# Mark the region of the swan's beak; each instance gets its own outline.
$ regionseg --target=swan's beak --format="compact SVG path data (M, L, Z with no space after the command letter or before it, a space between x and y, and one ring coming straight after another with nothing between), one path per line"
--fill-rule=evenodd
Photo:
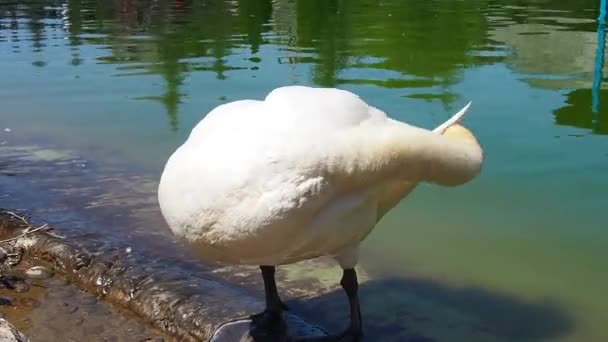
M470 102L466 105L459 111L446 121L434 129L433 132L439 134L443 134L447 128L459 122L463 118L465 114L468 110L471 105L472 102Z

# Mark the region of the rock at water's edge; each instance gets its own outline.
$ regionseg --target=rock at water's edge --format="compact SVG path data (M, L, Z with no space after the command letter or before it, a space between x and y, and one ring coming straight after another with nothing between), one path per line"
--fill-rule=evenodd
M4 319L0 317L0 342L29 342L29 339L15 328L14 326Z

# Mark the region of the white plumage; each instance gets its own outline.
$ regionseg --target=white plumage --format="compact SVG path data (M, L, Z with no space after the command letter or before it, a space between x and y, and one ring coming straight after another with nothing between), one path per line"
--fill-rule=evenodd
M212 110L192 131L188 139L169 159L162 175L159 190L159 201L164 216L174 233L192 243L208 262L265 265L278 265L324 255L339 255L344 252L349 260L340 260L354 266L356 253L352 251L373 228L379 219L420 181L454 184L463 183L478 173L481 165L481 151L476 144L447 138L429 131L390 119L381 111L365 103L357 96L345 90L290 86L274 89L264 101L244 100L224 104ZM432 172L433 165L441 169Z
M274 266L325 255L334 256L345 269L353 268L357 262L358 245L370 232L379 220L420 182L425 181L446 185L459 185L479 174L483 157L481 148L471 133L456 123L468 106L434 131L423 129L390 119L385 113L367 104L353 93L337 89L288 86L275 89L262 101L242 100L221 105L211 111L193 129L187 140L168 160L161 178L158 197L163 215L173 232L190 243L207 262Z

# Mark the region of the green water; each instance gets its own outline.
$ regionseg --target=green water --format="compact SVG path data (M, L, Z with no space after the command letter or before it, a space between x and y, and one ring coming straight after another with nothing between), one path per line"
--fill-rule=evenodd
M260 98L275 87L287 84L335 86L354 91L395 118L432 128L471 99L473 106L465 124L473 130L484 147L487 158L481 177L459 189L421 186L385 219L366 242L361 264L376 279L362 286L364 311L370 321L386 319L405 306L436 318L433 322L408 319L408 324L425 336L443 341L505 340L522 341L607 341L608 237L605 211L608 205L608 90L599 54L604 47L597 21L599 0L439 1L287 1L17 1L0 1L0 129L11 128L9 133L79 150L83 154L103 160L120 162L156 178L170 152L181 143L201 116L219 103L244 98ZM382 328L373 330L381 341Z

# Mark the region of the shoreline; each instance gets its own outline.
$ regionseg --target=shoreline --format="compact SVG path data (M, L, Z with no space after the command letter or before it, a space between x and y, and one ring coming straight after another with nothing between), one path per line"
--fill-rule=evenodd
M165 265L147 263L145 257L128 251L117 251L109 255L87 252L91 247L87 241L78 241L78 246L68 240L57 237L44 230L33 231L30 226L6 210L0 210L0 240L13 239L11 248L23 250L23 258L33 264L46 266L61 274L68 281L80 289L130 312L167 334L185 341L229 341L222 338L216 338L218 330L229 329L225 324L229 322L242 321L242 325L249 326L249 315L263 310L263 302L240 289L226 284L219 279L197 277ZM292 314L285 314L293 336L323 336L323 330ZM25 233L29 227L31 233Z
M163 230L155 204L153 180L116 166L107 167L103 164L80 157L77 153L28 143L22 139L11 139L10 143L6 141L0 145L2 160L0 164L0 208L18 208L12 211L28 214L32 220L30 224L36 227L47 223L66 239L56 239L43 232L35 232L30 240L16 239L29 246L26 260L53 267L66 281L123 311L131 311L135 316L170 335L180 335L187 340L206 340L225 322L244 318L263 310L257 269L239 268L237 272L211 268L204 265L173 239L168 230ZM127 295L133 288L132 279L141 279L139 286L148 286L146 297L150 304L131 302ZM5 211L0 220L0 225L9 223L10 229L3 229L0 239L8 238L25 228L8 219ZM96 260L95 266L81 274L73 262L76 255L86 255L85 260ZM316 333L320 331L296 316L290 315L288 320L301 329ZM312 289L316 284L301 284L297 289L301 296L303 288ZM186 303L175 306L164 299ZM169 310L174 310L172 319L164 316ZM203 314L211 310L218 313L208 317ZM190 311L189 319L182 316L185 311ZM212 300L213 296L221 299L218 303ZM242 324L235 328L243 330Z
M263 289L258 268L241 266L212 268L203 264L186 248L175 241L161 219L154 197L155 179L118 166L83 158L76 152L55 149L51 146L29 144L22 138L16 143L0 145L0 207L20 209L29 214L35 227L47 223L69 241L74 241L90 253L111 259L114 254L122 255L130 247L129 262L160 268L167 268L196 279L213 279L238 291L254 302L250 315L261 309L254 303L262 303ZM554 303L524 301L511 295L476 286L455 287L422 274L406 276L378 276L377 269L367 262L358 267L363 312L367 336L393 340L438 341L456 338L474 341L506 341L521 337L548 338L567 336L573 329L573 320L564 309ZM24 326L50 342L68 340L65 329L40 329L57 325L44 317L50 315L68 323L67 329L74 329L87 336L104 330L91 322L81 323L82 318L73 317L86 310L89 316L99 321L110 321L111 330L121 336L131 336L129 331L119 327L125 319L146 334L158 330L128 310L115 305L111 307L92 293L85 293L72 286L51 284L36 298L42 306L22 311L18 319L32 317ZM331 332L341 331L348 320L347 301L339 285L340 269L330 258L320 258L278 268L277 283L285 303L305 320L318 323ZM69 309L82 308L74 314L51 307L64 306ZM506 311L506 316L488 314ZM119 341L140 341L127 338Z
M245 303L234 303L231 316L227 310L208 328L197 331L192 340L203 338L219 327L223 319L230 320L245 318L262 310L263 294L258 267L227 267L213 268L203 264L186 248L176 241L163 224L155 200L155 181L147 176L137 174L127 167L84 158L77 151L56 149L53 145L44 145L28 142L26 136L0 142L0 208L16 208L10 211L25 213L31 218L31 225L38 227L43 224L51 226L73 246L66 249L81 248L95 258L100 258L100 266L96 270L106 275L105 281L136 267L142 276L153 270L171 270L172 275L164 275L167 281L180 278L182 282L202 293L203 299L206 287L193 284L211 279L224 287L224 298L234 291ZM277 275L277 282L282 289L285 301L319 297L337 289L339 285L337 266L321 259L283 268ZM125 259L127 266L107 269L113 259L128 249L132 251ZM288 319L301 329L311 329L312 325L293 315ZM317 279L316 273L327 273L332 269L332 279ZM95 287L88 289L90 294L102 302L99 290ZM315 320L315 313L305 312L304 319ZM132 310L121 305L115 306L119 311ZM145 306L139 306L139 313L147 315ZM78 281L64 277L68 283L78 285ZM62 256L66 261L57 265L68 265L67 256ZM148 324L132 313L132 318ZM56 272L61 274L67 271L60 267ZM94 286L90 278L86 287ZM40 257L29 258L39 263ZM206 312L205 307L200 307L200 312ZM242 324L235 328L243 330ZM55 289L49 285L50 293ZM302 307L299 303L291 306ZM181 295L171 295L173 299ZM173 333L180 329L174 328Z

